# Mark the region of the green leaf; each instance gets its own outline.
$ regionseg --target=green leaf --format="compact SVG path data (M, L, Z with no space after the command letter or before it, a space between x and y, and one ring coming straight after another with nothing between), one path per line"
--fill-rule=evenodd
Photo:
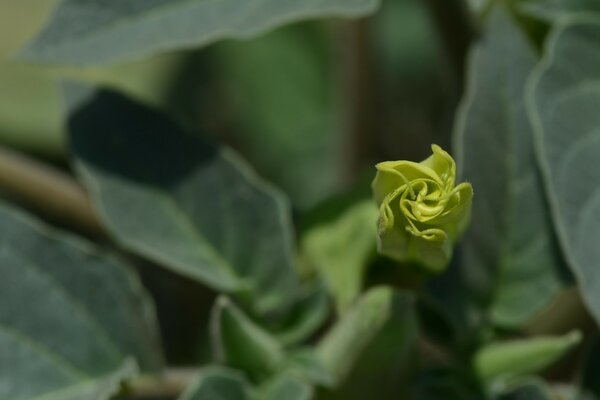
M271 329L271 333L276 337L278 341L287 346L303 342L312 336L324 323L330 315L331 308L329 298L321 282L305 286L301 292L303 292L298 300L286 313L277 326Z
M565 22L551 33L546 45L546 55L536 68L528 84L528 105L536 139L536 150L545 181L557 232L565 257L579 284L585 302L596 321L600 321L600 248L598 240L600 236L600 169L597 164L600 151L600 114L597 109L600 98L600 26L596 19L588 20L573 19Z
M579 331L574 331L562 336L544 336L493 343L482 348L476 353L474 360L474 367L481 380L488 382L496 378L505 379L518 377L540 372L555 362L576 345L580 343L582 336Z
M217 299L211 321L211 326L213 346L217 360L226 365L243 370L250 376L258 380L263 379L275 373L277 367L284 361L284 353L282 345L269 333L252 321L227 298L222 296Z
M0 291L2 298L0 305L0 359L3 366L0 376L0 398L30 399L42 396L46 399L107 399L117 390L121 381L136 373L138 364L144 370L157 370L162 364L158 342L157 327L151 304L135 275L114 259L101 254L90 245L76 238L55 232L8 208L0 207L0 277Z
M595 0L530 0L522 2L519 6L525 13L549 22L557 21L560 19L573 16L577 14L583 14L593 12L600 12L600 3Z
M376 244L378 209L372 201L365 201L350 207L345 213L330 224L320 225L306 233L302 240L302 253L310 264L317 270L337 304L338 311L342 312L347 309L359 294L362 288L364 275L368 260L375 254Z
M249 400L253 399L251 388L244 376L238 371L227 368L215 366L211 366L202 369L197 380L189 386L178 400Z
M368 362L360 363L372 371L376 367L385 366L383 374L378 368L377 377L369 377L368 381L381 389L391 383L387 379L391 373L393 383L400 383L397 367L401 363L397 353L407 354L407 347L412 346L414 337L416 324L413 311L413 299L411 295L401 292L394 292L390 287L376 287L366 292L336 323L318 344L316 349L317 355L324 365L327 372L332 376L334 384L338 385L354 371L357 361L368 358ZM352 387L346 383L342 388ZM361 381L364 377L354 379Z
M255 175L251 169L230 150L219 148L197 135L189 134L164 115L113 92L100 91L93 94L80 93L71 106L69 125L76 166L107 228L121 244L131 251L155 261L176 272L205 283L218 290L236 293L250 300L258 312L267 312L287 305L295 299L296 282L292 258L293 237L288 203L282 195Z
M208 45L215 41L228 38L246 38L258 35L280 25L304 19L331 16L357 17L374 11L378 5L378 0L323 0L269 1L251 0L241 4L236 0L156 0L140 2L133 0L121 0L117 2L106 0L63 0L58 6L48 24L31 44L22 51L22 57L41 62L81 64L111 62L128 58L137 58L162 51Z
M562 287L561 274L562 260L557 251L550 218L539 173L534 158L532 133L524 102L524 84L536 61L536 54L524 35L504 11L497 9L491 15L485 35L475 48L469 61L470 77L465 98L459 111L455 133L455 146L458 166L462 169L462 178L472 183L475 193L471 225L463 240L461 261L466 283L480 304L491 302L491 313L494 323L509 327L518 327L546 306Z
M313 388L306 383L288 374L280 374L265 385L257 400L309 400L313 398Z
M334 67L330 52L330 36L320 25L306 23L280 29L254 40L242 42L226 41L213 48L217 75L212 81L219 82L216 95L226 95L227 109L232 111L228 123L234 130L233 139L243 150L243 154L256 169L288 194L293 205L302 210L312 207L340 188L342 184L339 151L339 109L335 106L336 80L333 75ZM203 86L197 90L207 91Z
M547 384L542 380L538 378L529 378L522 382L517 382L519 383L509 385L509 387L502 388L502 390L498 390L499 393L495 394L493 398L495 400L519 400L523 399L534 400L551 400L555 398L552 394Z

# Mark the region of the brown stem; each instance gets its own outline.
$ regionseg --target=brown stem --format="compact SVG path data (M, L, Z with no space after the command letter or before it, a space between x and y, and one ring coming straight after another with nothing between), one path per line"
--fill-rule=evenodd
M126 388L127 399L145 399L176 398L180 396L191 383L199 377L200 369L196 368L171 368L159 375L141 375L129 382Z
M0 191L10 198L30 208L46 217L56 220L95 236L102 236L104 231L94 211L86 193L71 176L55 168L0 145Z
M374 69L369 23L369 19L358 19L360 20L341 21L337 27L335 61L339 79L338 84L340 88L338 102L341 108L341 143L343 159L343 175L347 183L355 181L357 175L365 165L371 162L376 150L376 127L374 127L376 104Z

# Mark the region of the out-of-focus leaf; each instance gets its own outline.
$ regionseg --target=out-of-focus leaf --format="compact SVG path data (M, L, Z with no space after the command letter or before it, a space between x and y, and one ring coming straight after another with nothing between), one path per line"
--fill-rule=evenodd
M416 326L413 309L414 305L412 296L406 293L395 291L387 287L376 287L367 292L344 314L319 343L317 347L317 355L324 364L327 372L332 376L334 384L339 385L350 375L354 376L357 370L361 371L356 378L347 380L336 392L342 391L342 398L359 398L365 394L351 389L353 383L366 383L371 390L387 391L392 386L402 384L399 376L403 367L402 361L413 346L416 332ZM378 372L365 379L365 369ZM396 393L400 393L399 388L395 387Z
M98 68L78 69L56 69L30 65L13 59L13 54L23 42L41 23L44 16L50 11L53 1L45 0L24 0L16 2L0 2L0 142L47 157L60 158L65 157L67 152L66 139L62 124L61 94L56 82L65 77L81 79L120 88L136 97L157 105L163 105L167 91L185 56L181 54L173 54L163 55L139 62L130 63L102 69Z
M330 315L331 308L329 298L321 283L305 288L304 293L300 298L286 313L278 327L274 327L271 331L278 340L286 346L300 343L304 341L314 334L323 324Z
M359 294L362 288L364 272L370 257L375 254L376 244L376 224L378 213L377 206L371 201L365 201L352 206L340 217L330 224L318 226L306 233L302 240L302 253L310 264L318 271L336 302L338 311L342 312L347 309Z
M0 305L0 398L21 399L107 399L118 390L120 382L137 372L137 365L146 370L156 370L162 363L158 341L157 328L152 306L135 275L115 260L99 253L90 245L78 239L54 232L8 208L2 207L0 211L0 291L2 299Z
M213 346L217 360L226 365L243 370L251 376L257 379L265 378L276 372L276 368L282 363L284 356L282 345L270 334L247 317L227 297L219 297L216 302L211 322L211 329L213 336Z
M316 385L327 387L332 387L334 383L332 377L325 367L313 348L305 348L298 350L294 350L287 355L286 359L279 369L295 376L299 376Z
M526 80L536 61L536 56L527 39L504 11L497 9L492 14L485 34L471 56L468 88L459 113L455 133L455 146L458 166L463 180L471 182L475 192L471 225L462 242L460 265L468 288L481 307L491 302L491 315L495 323L509 327L517 327L546 306L562 287L561 275L562 259L557 251L551 221L533 151L532 134L524 102L524 88Z
M256 400L309 400L313 398L313 388L306 383L288 374L280 374L267 383Z
M379 0L323 0L269 1L251 0L241 4L236 0L149 0L142 2L131 0L112 1L108 0L62 0L47 25L32 43L22 51L22 57L32 60L45 62L78 64L111 62L133 57L137 58L162 51L206 45L225 38L246 38L254 36L280 25L304 19L331 16L357 17L375 11Z
M482 348L475 354L474 367L477 373L483 381L490 381L497 378L504 379L523 376L540 372L555 362L576 345L580 343L582 336L580 332L575 331L562 336L543 336L493 343Z
M215 63L218 70L217 79L233 116L234 139L250 162L260 173L286 192L294 206L303 210L313 206L335 192L340 186L339 125L339 118L334 97L336 81L326 31L312 24L303 24L284 28L249 42L223 42L214 48Z
M600 2L593 0L530 0L524 1L519 6L525 13L549 22L556 21L562 18L573 16L577 14L583 14L591 12L600 13Z
M251 387L241 372L232 369L216 366L211 366L202 369L197 380L188 387L184 393L180 396L179 400L249 400L253 399Z
M157 262L174 271L205 283L216 289L236 293L249 300L257 311L264 312L287 306L295 300L297 284L292 261L292 231L287 201L280 193L256 176L247 165L229 150L216 147L198 135L189 134L167 117L111 91L99 91L91 94L80 88L73 93L69 126L76 165L106 226L118 241L130 250Z
M546 55L536 68L528 84L528 108L534 129L536 150L544 179L557 233L567 262L577 279L585 302L596 321L600 321L600 200L600 169L597 164L600 151L600 114L597 107L600 101L600 24L596 18L578 20L570 20L553 31L546 44Z
M543 380L534 378L529 378L526 381L511 385L507 388L503 388L492 394L494 400L520 400L524 399L531 400L550 400L556 398L553 397L549 387Z

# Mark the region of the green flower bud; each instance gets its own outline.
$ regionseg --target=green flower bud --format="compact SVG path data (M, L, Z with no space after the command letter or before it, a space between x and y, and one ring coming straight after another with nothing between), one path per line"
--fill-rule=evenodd
M378 248L380 253L400 261L413 261L421 264L432 272L440 272L445 268L451 257L454 243L464 231L469 221L473 192L470 183L461 183L455 187L456 169L455 160L437 145L432 145L433 155L420 163L408 161L390 161L376 164L377 173L372 185L375 200L379 206L378 235Z

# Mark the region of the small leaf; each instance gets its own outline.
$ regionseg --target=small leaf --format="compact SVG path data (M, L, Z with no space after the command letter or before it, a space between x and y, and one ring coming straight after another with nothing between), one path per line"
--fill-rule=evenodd
M271 329L272 334L276 337L278 341L287 346L300 343L304 341L314 334L324 323L330 315L331 308L329 299L327 293L320 282L317 284L305 286L301 292L298 300L286 313L285 317L282 318L281 325L276 328Z
M211 321L211 325L213 344L218 361L226 365L243 370L250 376L258 380L263 379L275 373L277 367L284 361L284 352L281 344L269 333L252 321L228 299L222 296L217 299Z
M600 24L593 18L567 20L552 32L546 42L546 55L533 72L528 85L528 107L535 135L535 142L538 159L543 175L558 237L566 259L580 286L585 303L596 321L600 321L600 245L600 169L597 164L600 151L600 114L598 108L600 97Z
M371 200L357 204L351 207L340 217L331 224L318 226L307 232L302 241L302 252L306 259L319 273L332 296L336 300L338 311L343 312L354 300L362 289L364 273L369 258L375 254L376 246L376 234L377 208Z
M383 344L386 349L375 349L375 359L378 364L366 363L371 369L374 365L390 367L386 372L394 375L393 382L398 383L397 371L387 364L398 365L398 352L406 355L407 342L411 345L415 328L413 309L413 299L411 295L401 292L394 292L390 287L376 287L366 292L336 323L318 344L316 349L317 355L324 365L327 372L332 376L334 385L338 385L353 371L356 361L369 354L364 350L371 349L371 345ZM386 376L378 372L379 378L385 380ZM383 337L378 337L381 332ZM383 350L384 358L381 351L376 350Z
M495 400L520 400L524 399L531 400L550 400L555 399L546 383L542 380L538 378L528 378L523 382L519 382L515 384L511 384L508 388L503 388L492 398Z
M539 336L531 338L494 343L480 349L476 354L474 360L474 367L481 380L490 381L495 378L512 378L540 372L558 360L568 351L581 342L582 336L580 332L574 331L563 336Z
M288 374L280 374L267 383L256 400L309 400L313 398L313 388L304 382Z
M56 233L5 207L0 207L0 282L0 359L3 366L0 375L0 398L30 399L42 396L46 399L107 399L118 390L121 381L136 373L138 364L144 370L157 370L162 364L158 342L157 327L151 304L135 275L112 258L99 254L92 246L76 238Z
M164 115L113 92L101 91L91 95L80 88L71 90L72 100L69 127L77 167L107 228L121 244L131 251L146 257L176 272L204 283L218 290L237 293L250 301L258 312L266 312L289 305L294 299L297 284L292 261L293 236L288 203L280 193L258 178L248 166L229 150L216 147L199 136L188 133Z
M128 58L136 58L167 50L204 46L218 40L229 38L246 38L258 35L280 25L304 19L329 16L341 16L354 17L368 14L376 9L379 0L324 0L268 1L252 0L241 3L237 0L158 0L139 2L135 0L63 0L57 7L51 19L36 39L22 51L22 57L40 62L82 64L112 62Z
M237 371L227 368L215 366L211 366L202 369L197 380L189 386L179 400L253 400L251 388L243 374Z

